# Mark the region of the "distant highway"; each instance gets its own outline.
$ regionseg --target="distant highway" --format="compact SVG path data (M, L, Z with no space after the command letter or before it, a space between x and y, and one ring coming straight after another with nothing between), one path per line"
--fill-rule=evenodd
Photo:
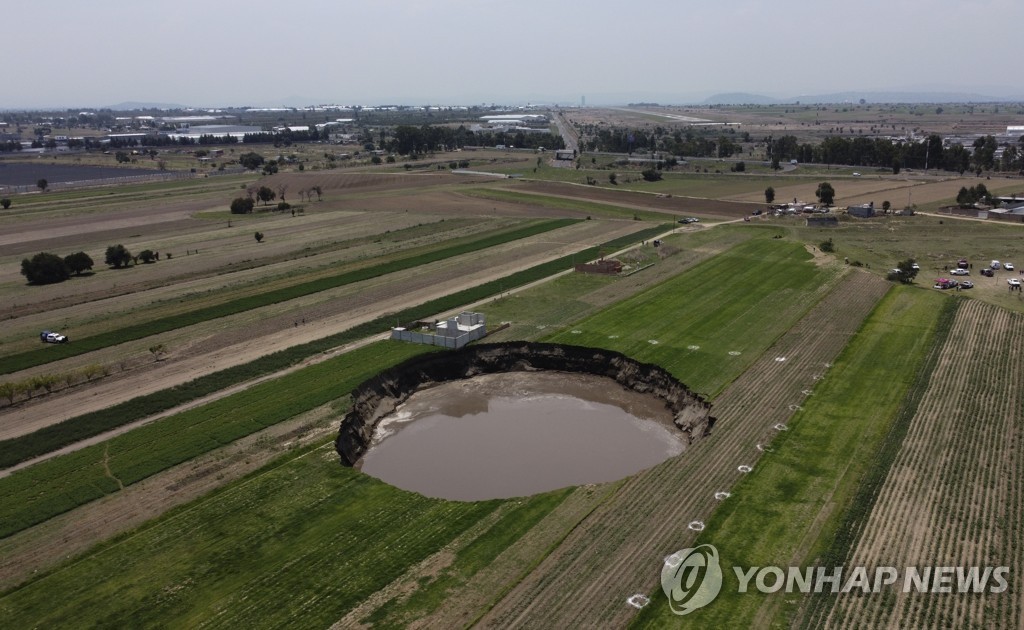
M565 149L579 153L579 144L578 137L572 126L565 118L561 112L553 112L554 121L565 144Z

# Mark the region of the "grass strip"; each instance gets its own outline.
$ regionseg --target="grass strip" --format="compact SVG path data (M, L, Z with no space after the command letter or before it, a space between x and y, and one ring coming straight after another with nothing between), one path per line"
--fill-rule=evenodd
M31 466L0 480L0 496L6 497L0 508L0 539L128 485L348 393L359 381L405 358L426 351L429 347L387 342L378 343L264 383L222 399L139 428L99 444ZM145 417L237 383L293 365L314 354L388 329L394 322L419 320L545 277L568 268L572 261L596 257L603 250L616 249L665 231L666 227L658 225L534 267L370 321L332 336L271 354L249 363L213 373L187 383L70 420L0 444L0 455L8 461L14 460L9 453L20 452L23 462L28 453L44 454L59 447ZM358 370L359 379L342 379L335 372L350 361L366 368ZM334 398L325 398L322 390L308 391L309 382L327 382ZM192 422L203 427L197 434L190 436ZM404 350L382 351L393 346ZM79 436L69 442L67 435Z
M927 357L921 364L888 433L872 459L874 463L866 472L851 503L845 512L833 536L820 556L819 565L829 567L844 565L856 547L892 467L901 450L910 425L926 392L944 346L952 330L958 309L963 302L959 299L949 299L941 307L932 343ZM802 621L794 625L792 618L785 623L786 627L807 627L821 624L822 620L815 618L827 613L835 599L831 593L810 594L808 603L801 612Z
M240 313L381 276L496 246L570 225L579 221L575 219L554 219L528 225L434 251L401 258L302 283L235 299L228 302L123 327L103 333L75 340L71 343L48 348L46 353L37 349L22 352L5 357L0 368L0 374L6 374L169 331Z

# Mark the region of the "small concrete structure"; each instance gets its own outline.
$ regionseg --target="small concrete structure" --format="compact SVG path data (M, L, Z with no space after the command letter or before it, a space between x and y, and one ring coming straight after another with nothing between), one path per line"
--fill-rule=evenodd
M485 337L487 333L484 314L472 312L463 312L456 316L436 323L433 327L433 332L412 331L402 327L392 328L391 339L455 349L461 348L470 342Z

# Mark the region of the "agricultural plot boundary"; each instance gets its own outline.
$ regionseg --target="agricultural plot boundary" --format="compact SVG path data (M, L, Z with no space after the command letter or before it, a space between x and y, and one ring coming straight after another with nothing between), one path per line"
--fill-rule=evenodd
M686 453L627 480L617 494L585 521L527 577L482 618L482 625L492 627L547 625L560 627L625 625L636 611L625 603L632 594L651 592L664 556L688 545L696 535L687 524L708 519L720 501L715 494L729 489L743 474L736 467L756 464L761 451L777 432L772 426L787 421L827 364L838 354L891 285L867 273L853 272L844 277L838 286L817 303L714 401L713 412L719 419L710 436L692 445Z
M1010 567L1006 592L932 593L892 591L867 594L853 598L824 598L801 623L806 627L933 627L1012 628L1024 624L1021 595L1024 554L1020 544L1020 532L1024 524L1024 458L1024 397L1019 388L1024 367L1024 316L973 300L967 300L959 309L951 331L926 385L927 389L908 426L905 440L865 521L864 529L849 555L849 563L903 568L907 566ZM960 578L954 574L952 585L956 590Z
M244 297L220 304L120 328L112 331L78 339L74 343L48 348L46 353L36 349L3 357L0 373L7 374L126 342L285 301L453 257L536 235L576 223L578 219L555 219L540 222L442 249L360 268L336 275Z
M777 434L768 452L745 478L730 490L738 501L727 500L711 517L693 544L711 543L718 548L724 575L722 591L714 602L694 615L680 618L672 613L660 588L651 592L651 607L640 614L636 626L648 627L672 622L683 627L764 627L776 614L792 612L801 595L779 592L766 596L755 589L740 594L738 581L731 567L799 566L813 565L821 547L828 544L880 447L933 343L945 296L913 288L897 287L884 298L792 417Z
M198 440L187 447L167 445L171 453L159 454L154 450L138 449L131 445L151 442L181 417L203 419L210 411L210 404L115 437L133 454L116 461L96 450L113 440L45 461L0 479L0 494L11 497L21 492L32 499L5 502L0 507L0 539L165 469L261 429L260 422L240 418L223 427L217 422L206 425L208 439ZM11 441L31 440L19 445L22 453L33 451L49 452L72 431L80 431L78 439L97 434L247 379L287 367L313 354L386 329L396 316L389 315L321 340L269 355L254 362L212 374L180 386L65 422ZM495 294L499 291L531 282L565 269L574 257L570 255L402 311L397 316L405 321L423 318ZM240 408L269 391L276 391L278 397L290 389L278 389L277 381L272 381L212 403L228 409ZM574 255L585 258L597 256L601 250L616 249L663 232L667 226L656 226L616 239ZM396 362L395 357L373 352L377 344L366 348L365 363L372 374ZM68 472L101 465L127 468L125 473L113 473L100 481ZM308 396L296 403L293 395L283 397L291 402L287 414L275 416L280 421L317 406L316 397ZM300 370L285 377L299 383L319 372L320 365L333 364L332 360ZM61 486L69 474L74 482L71 489ZM426 347L406 346L421 353Z

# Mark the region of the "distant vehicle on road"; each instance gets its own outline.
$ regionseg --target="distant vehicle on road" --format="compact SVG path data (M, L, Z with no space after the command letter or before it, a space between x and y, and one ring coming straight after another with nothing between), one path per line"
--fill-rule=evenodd
M70 340L64 335L56 332L46 331L42 331L40 334L40 341L47 343L66 343Z

